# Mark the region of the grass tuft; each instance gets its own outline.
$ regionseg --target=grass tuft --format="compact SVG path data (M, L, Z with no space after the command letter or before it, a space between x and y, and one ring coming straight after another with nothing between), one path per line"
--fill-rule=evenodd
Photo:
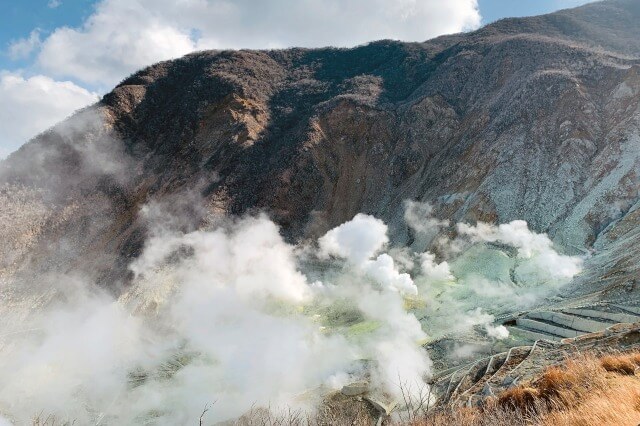
M604 369L609 372L612 372L624 375L634 375L638 364L635 364L631 356L620 355L622 356L606 356L601 359L601 364Z
M428 414L426 418L412 424L412 426L420 426L459 425L463 426L552 425L580 426L587 425L640 425L640 378L634 374L640 369L640 351L601 357L582 355L566 360L562 365L549 367L537 379L506 390L494 398L488 399L482 407L458 409L450 407L443 411Z

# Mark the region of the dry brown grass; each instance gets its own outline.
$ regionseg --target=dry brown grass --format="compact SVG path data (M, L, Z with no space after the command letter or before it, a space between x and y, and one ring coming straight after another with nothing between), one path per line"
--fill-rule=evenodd
M601 366L607 371L627 375L634 375L636 370L640 364L640 353L634 353L636 354L631 354L612 356L606 356L601 359Z
M624 425L635 426L640 423L640 381L635 377L623 377L619 376L609 388L582 395L581 399L577 401L575 406L549 412L542 417L541 424L550 426L561 425L573 426L602 425Z
M408 424L411 426L455 426L461 425L468 426L525 426L535 424L533 421L534 417L531 413L523 413L514 417L514 411L512 410L495 407L489 411L482 411L478 409L464 407L429 414L425 419Z
M562 366L554 366L547 368L539 378L533 382L509 389L498 396L497 403L500 407L519 410L540 412L541 407L551 411L568 407L574 406L584 393L606 388L607 382L605 375L606 372L601 365L601 361L593 357L587 356L580 356L566 361Z
M450 409L445 412L432 413L421 421L415 422L413 426L433 426L456 425L468 426L545 425L589 426L610 425L640 425L640 351L630 353L600 357L581 355L567 361L562 365L547 368L539 378L510 389L491 399L482 408L472 408Z
M522 386L518 386L507 390L498 396L498 405L505 408L521 410L526 410L534 407L540 396L540 391L535 388Z

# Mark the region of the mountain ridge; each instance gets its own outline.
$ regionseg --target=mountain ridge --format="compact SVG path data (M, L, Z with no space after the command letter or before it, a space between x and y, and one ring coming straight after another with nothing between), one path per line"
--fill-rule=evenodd
M431 241L411 233L403 221L405 199L432 203L437 216L457 222L526 220L535 231L549 233L567 252L582 253L600 245L616 248L607 241L612 224L622 221L631 233L637 226L632 212L638 200L640 72L640 3L632 0L609 0L537 17L504 19L473 32L446 36L419 43L380 41L353 48L217 51L196 52L179 59L153 65L126 78L96 104L34 139L0 164L0 180L30 190L42 225L30 235L28 243L7 226L7 240L19 240L11 258L40 262L62 251L68 253L58 267L68 270L75 257L88 254L99 281L114 287L127 281L126 265L141 252L147 230L138 212L150 200L171 199L181 192L194 193L205 209L183 208L188 228L201 226L207 214L239 215L256 210L267 211L290 241L317 236L363 211L389 222L393 242L424 250ZM6 191L8 202L20 204L26 190L18 196ZM5 264L8 277L16 272Z

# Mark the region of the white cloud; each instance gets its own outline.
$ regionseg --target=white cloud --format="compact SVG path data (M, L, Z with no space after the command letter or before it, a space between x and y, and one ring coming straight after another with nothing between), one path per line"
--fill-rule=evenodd
M304 0L293 2L286 0L267 0L259 2L252 0L183 0L179 2L164 0L103 0L92 15L78 28L63 27L56 30L44 41L38 60L39 65L55 75L75 78L91 84L112 85L136 70L152 63L181 56L196 49L217 48L266 48L296 46L351 46L373 40L387 38L414 41L422 41L438 35L477 27L480 23L477 0L323 0Z
M286 0L270 0L257 3L251 0L237 0L231 4L215 0L206 3L199 1L189 2L199 13L193 16L193 20L206 36L210 36L222 46L241 47L259 47L300 45L310 47L327 45L348 46L385 38L420 41L445 33L456 32L479 25L480 19L476 0L450 0L445 2L438 0L304 0L293 2Z
M74 29L67 27L58 28L45 40L38 58L39 65L54 75L72 77L91 84L113 85L130 73L142 67L164 59L179 57L193 50L195 46L188 34L163 22L162 17L155 16L153 4L145 5L140 2L127 2L119 0L106 0L98 5L96 12L87 19L81 28Z
M217 48L266 48L296 46L348 46L384 38L420 41L445 33L451 33L478 26L480 22L477 0L306 0L292 2L285 0L238 0L231 2L227 0L102 0L91 15L77 28L59 27L43 40L37 28L27 37L13 42L7 51L13 59L25 58L37 51L36 64L41 75L26 79L15 73L2 75L1 95L4 101L0 111L0 156L4 156L29 138L67 116L71 112L94 101L95 94L73 83L53 80L70 79L106 90L136 70L159 61L178 57L198 49ZM60 0L51 0L47 5L52 8L61 5Z
M96 101L98 95L67 81L56 81L48 77L40 75L26 78L16 73L0 72L0 125L0 158L7 155L29 139L60 121L76 110Z
M58 7L62 4L62 1L58 0L49 0L47 4L47 7L54 9Z
M36 68L41 75L26 79L15 73L2 75L2 93L3 105L0 109L0 157L5 156L29 138L67 116L71 112L94 101L95 94L73 83L53 80L70 79L105 91L133 72L159 61L175 58L196 50L214 48L267 48L297 46L349 46L385 38L420 41L439 35L476 27L481 23L476 0L303 0L292 2L285 0L238 0L231 2L227 0L101 0L94 11L78 28L59 27L43 40L37 28L26 38L12 42L7 53L14 59L23 59L37 51ZM53 9L62 3L58 0L51 0L47 5Z
M20 39L13 41L9 44L8 51L10 57L15 60L18 59L22 59L27 57L37 48L41 45L40 33L40 29L35 29L30 33L29 37Z

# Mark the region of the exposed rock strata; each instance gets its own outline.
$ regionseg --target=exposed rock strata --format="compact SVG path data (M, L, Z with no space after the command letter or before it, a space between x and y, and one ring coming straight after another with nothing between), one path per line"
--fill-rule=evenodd
M571 290L578 291L610 274L606 285L624 285L637 274L638 217L640 144L640 3L632 0L611 0L539 17L503 20L472 33L441 37L424 43L377 42L351 49L299 49L264 51L213 51L194 53L178 60L156 64L129 77L95 105L33 140L0 164L0 177L4 183L3 239L9 241L1 268L5 278L16 273L84 269L114 291L127 281L126 264L140 253L147 230L139 209L150 200L164 201L178 209L186 228L195 228L219 214L240 214L258 209L266 210L291 240L315 236L363 211L391 223L394 242L423 248L429 243L411 234L401 219L405 198L430 202L439 216L454 220L502 222L524 218L535 231L547 232L568 252L596 251L584 282ZM177 194L187 194L194 198L180 205Z

